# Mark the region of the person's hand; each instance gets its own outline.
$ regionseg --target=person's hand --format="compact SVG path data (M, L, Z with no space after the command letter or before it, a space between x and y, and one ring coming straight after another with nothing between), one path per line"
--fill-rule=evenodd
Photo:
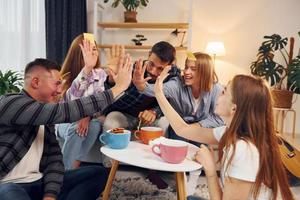
M150 110L145 110L141 112L140 112L138 116L138 117L142 122L144 124L149 125L153 123L156 119L156 113L154 111Z
M113 45L112 48L108 49L106 49L105 54L106 52L106 57L107 67L115 73L119 72L118 71L118 67L119 61L125 57L125 49L123 45Z
M79 44L79 45L81 49L85 65L86 68L88 68L88 70L92 70L96 65L98 59L99 53L97 47L96 48L95 44L91 44L88 40L84 39L82 44Z
M85 117L87 118L84 118L78 121L77 126L77 134L82 137L83 137L87 136L88 132L89 123L90 121L90 117Z
M111 90L113 94L114 98L115 97L117 96L128 88L131 82L132 78L132 65L131 58L129 54L127 54L123 60L122 58L119 62L118 72L116 75L112 70L108 70L111 72L109 72L115 81L115 85Z
M168 73L171 68L171 66L166 66L159 76L157 78L155 83L154 88L155 95L159 94L163 92L163 81L168 77L169 73Z
M148 77L144 78L144 76L146 69L147 66L145 64L143 67L143 63L142 59L139 59L135 64L135 69L134 69L132 81L133 83L139 91L143 91L145 89L145 85L147 81L151 79L151 77Z
M205 171L207 177L208 176L214 176L216 173L216 166L212 148L208 149L208 147L203 144L201 144L201 145L195 156L195 160L200 163L203 167Z

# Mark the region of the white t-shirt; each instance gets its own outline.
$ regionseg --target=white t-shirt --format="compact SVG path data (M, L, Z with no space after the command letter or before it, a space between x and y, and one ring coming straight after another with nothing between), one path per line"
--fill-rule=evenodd
M8 182L17 183L24 183L33 182L42 178L42 174L39 170L40 161L42 156L44 145L44 125L40 125L37 135L28 151L25 155L15 167L0 181L2 183L10 183Z
M224 187L225 177L230 177L242 180L251 182L255 182L259 167L259 153L255 145L249 142L242 140L237 140L236 146L235 153L231 162L228 167L228 162L232 154L233 147L229 147L227 156L225 157L224 163L221 169L221 182L222 188ZM267 200L271 199L272 194L270 189L263 184L262 184L260 192L258 196L257 195L257 200ZM213 129L213 134L217 141L220 141L221 137L222 137L226 130L226 126L221 126L223 127L218 127ZM251 200L254 198L250 195L248 199ZM224 152L228 150L223 149Z

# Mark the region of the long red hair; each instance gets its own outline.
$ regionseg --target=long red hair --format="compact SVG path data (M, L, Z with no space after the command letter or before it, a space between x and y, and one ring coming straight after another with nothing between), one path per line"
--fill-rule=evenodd
M280 157L279 149L275 133L274 126L272 106L272 97L267 83L262 78L243 75L236 75L231 83L232 102L236 105L236 110L230 125L221 139L218 149L228 149L231 145L233 148L233 153L229 161L229 166L234 154L236 142L241 139L254 144L258 150L259 154L259 168L252 192L253 197L256 198L259 193L262 183L271 189L273 194L272 199L276 199L280 191L283 200L294 200L293 196L290 190L286 172ZM223 156L227 156L220 150L219 153L219 161L224 161Z

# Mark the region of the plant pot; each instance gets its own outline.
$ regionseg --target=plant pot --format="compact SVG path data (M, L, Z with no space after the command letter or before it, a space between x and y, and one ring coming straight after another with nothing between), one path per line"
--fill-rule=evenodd
M271 92L273 99L273 106L279 108L285 108L290 109L292 105L293 94L294 94L293 92L288 90L284 90L272 89Z
M135 11L125 11L124 14L124 22L132 22L136 23L137 22L136 15L137 17L137 12Z

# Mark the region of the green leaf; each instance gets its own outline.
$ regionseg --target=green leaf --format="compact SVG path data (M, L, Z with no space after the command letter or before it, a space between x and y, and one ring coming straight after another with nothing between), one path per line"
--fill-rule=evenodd
M296 58L292 60L291 64L289 66L288 83L288 88L296 93L300 94L300 56L297 56Z
M9 70L4 73L0 70L0 95L1 95L12 92L19 92L21 87L22 87L23 80L22 75L18 72L10 70Z

